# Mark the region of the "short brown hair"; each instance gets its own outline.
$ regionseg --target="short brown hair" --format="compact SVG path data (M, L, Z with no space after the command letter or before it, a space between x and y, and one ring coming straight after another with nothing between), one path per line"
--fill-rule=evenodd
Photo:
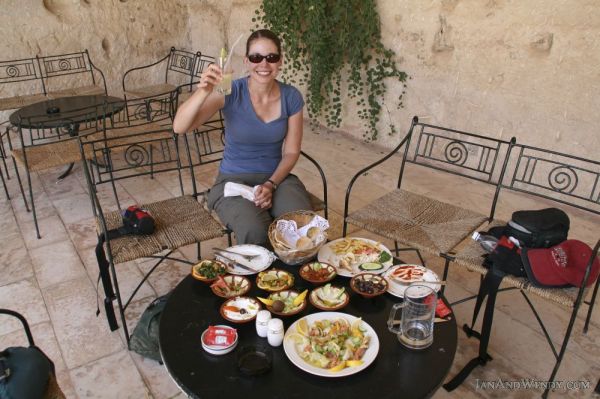
M266 29L261 29L255 31L248 37L246 45L246 56L250 55L249 54L249 49L253 41L262 38L268 39L272 41L276 45L278 53L281 54L281 41L277 35L270 30Z

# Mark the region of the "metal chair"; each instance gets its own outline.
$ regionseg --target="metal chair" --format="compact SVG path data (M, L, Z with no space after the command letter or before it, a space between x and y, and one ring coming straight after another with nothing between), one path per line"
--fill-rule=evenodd
M202 56L200 52L193 53L188 51L171 47L169 53L157 61L150 64L132 68L126 71L122 79L122 85L125 98L141 98L175 90L179 86L193 83L194 79L194 72L199 69L199 65L204 65L204 60L211 57ZM164 67L164 83L150 84L144 81L144 77L148 75L153 68L161 68ZM141 81L141 83L135 82L134 78Z
M478 212L409 191L403 188L405 170L409 165L435 169L459 176L467 181L471 179L488 185L495 190L489 204L494 204L498 191L498 185L502 178L508 159L508 153L515 140L507 141L494 139L480 135L422 123L414 116L407 135L401 141L390 153L359 171L352 178L348 186L345 199L343 226L343 236L346 236L348 222L352 224L390 239L394 240L396 255L401 251L408 250L415 251L423 265L422 251L444 258L445 262L442 280L446 280L453 251L458 244L484 222L491 219L494 211L492 206L491 216L487 216ZM352 188L357 179L403 150L403 154L396 189L360 209L350 212L349 206ZM399 242L404 248L399 248Z
M198 168L209 164L221 161L223 155L224 145L224 136L225 132L222 118L215 115L216 117L184 138L190 150L187 154L187 159L192 168L192 172ZM323 211L324 217L328 219L327 192L327 181L324 173L321 167L317 161L305 152L301 151L302 158L308 161L315 168L321 179L321 190L317 196L309 190L309 195L313 211Z
M101 126L100 120L103 120L106 110L106 104L100 104L62 113L59 122L47 113L20 118L17 124L18 142L13 144L9 134L8 142L18 183L27 211L30 211L19 171L19 166L25 171L30 201L37 237L41 238L37 217L31 178L31 173L38 172L65 165L71 165L80 161L80 152L76 135L85 132L98 132Z
M72 53L40 57L38 57L44 90L48 98L52 99L64 97L77 96L82 95L107 94L107 90L105 78L103 72L92 62L87 49L83 51Z
M547 201L568 206L562 210L569 211L568 207L584 211L592 218L600 215L600 205L598 201L597 182L600 178L600 162L531 146L517 144L512 149L505 179L500 182L497 200L502 200L502 195L506 190L542 198ZM600 283L599 278L592 288L543 288L534 286L525 278L508 275L501 280L507 287L498 291L509 291L518 289L533 313L555 357L556 361L549 381L553 381L563 359L579 309L583 303L589 306L582 333L587 333ZM532 294L571 310L571 316L560 349L556 348L541 318L527 294ZM485 252L478 243L470 240L454 255L453 262L483 276L488 273L488 269L482 266L482 260ZM506 221L494 219L492 214L492 219L489 224L480 229L485 230L495 226L506 225ZM596 244L587 269L586 280L600 243L600 239ZM471 327L465 325L465 330L469 336L475 335ZM475 297L467 297L452 304L454 305L465 302ZM591 291L591 297L589 301L585 299ZM547 389L542 396L549 395Z
M227 232L196 199L198 194L194 185L191 193L185 195L182 174L183 168L180 159L179 136L173 133L171 127L162 127L157 130L136 131L134 126L125 137L121 135L111 135L111 130L107 129L106 135L89 135L80 137L80 149L83 157L87 159L84 170L96 218L99 240L97 251L100 273L105 295L104 301L106 314L111 330L116 330L118 326L113 308L113 301L116 300L125 337L128 343L130 338L125 313L131 302L142 285L160 264L169 259L192 265L189 261L172 257L172 253L180 247L196 243L200 248L200 242L223 236ZM126 235L114 238L111 231L122 226L122 209L126 207L119 197L118 185L132 180L153 177L159 174L168 174L179 181L180 195L161 201L139 205L148 210L154 218L156 227L153 234L145 236ZM141 258L157 259L156 263L143 278L127 300L123 301L118 280L118 264ZM117 210L109 211L109 204L100 200L98 193L102 186L110 185Z
M43 395L42 399L62 399L66 398L59 386L53 369L54 365L52 364L52 370L49 376L48 383ZM31 330L27 321L24 316L17 312L12 310L0 308L0 315L4 314L10 316L17 318L21 323L27 338L28 343L29 347L34 347L41 351L40 349L36 347ZM49 358L48 359L52 363Z

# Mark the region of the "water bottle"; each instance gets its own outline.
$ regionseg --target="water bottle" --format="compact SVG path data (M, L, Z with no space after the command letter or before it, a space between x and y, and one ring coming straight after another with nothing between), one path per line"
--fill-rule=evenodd
M472 236L472 239L478 242L479 242L482 247L487 253L491 253L493 251L497 244L499 240L495 237L490 235L483 235L478 232L474 232Z

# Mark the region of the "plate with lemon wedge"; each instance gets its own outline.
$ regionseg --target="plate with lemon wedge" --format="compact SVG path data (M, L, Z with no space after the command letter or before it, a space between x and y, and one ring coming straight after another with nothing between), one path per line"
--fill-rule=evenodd
M302 370L315 375L334 378L347 376L360 372L369 366L376 359L379 349L379 340L374 329L360 318L342 312L321 312L308 315L298 320L290 326L286 332L283 345L285 354L292 363Z

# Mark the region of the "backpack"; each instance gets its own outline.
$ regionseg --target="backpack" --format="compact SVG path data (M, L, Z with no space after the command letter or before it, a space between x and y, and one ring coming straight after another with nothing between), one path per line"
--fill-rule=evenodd
M513 237L519 241L522 247L533 248L548 248L558 244L566 240L570 225L570 220L565 212L557 208L548 208L539 210L525 210L514 212L503 233L508 237Z
M163 309L167 302L169 294L157 298L145 309L130 338L130 350L134 351L142 356L152 359L162 364L162 360L159 348L159 325Z
M35 346L28 347L10 347L0 352L0 399L33 399L42 398L47 388L50 376L54 371L54 364L40 349Z

